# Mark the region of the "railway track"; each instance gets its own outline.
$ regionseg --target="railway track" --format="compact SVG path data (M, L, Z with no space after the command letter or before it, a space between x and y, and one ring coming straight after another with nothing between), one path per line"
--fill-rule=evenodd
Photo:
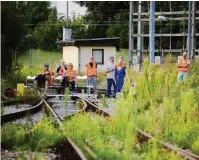
M1 115L1 124L2 124L13 121L20 118L25 117L30 114L34 114L38 112L42 109L43 101L45 100L41 99L39 103L38 101L38 104L31 106L30 108L19 111L13 113L9 113L7 114ZM15 102L9 103L11 102L6 102L6 104L12 104ZM19 103L18 100L17 103Z
M77 159L85 160L87 159L82 150L68 137L67 136L66 141L63 142L62 146L59 147L57 153L59 153L61 155L61 159L67 159L65 160L72 159L70 160ZM65 119L69 118L74 115L81 112L85 111L87 107L87 103L80 98L81 97L71 95L71 96L73 100L77 100L81 101L84 105L83 106L80 110L78 110L74 113L70 114L63 118L59 116L59 114L51 107L47 101L48 100L44 100L44 103L49 111L51 112L54 118L57 122L59 126L61 129L62 131L62 121L65 117ZM85 148L84 152L86 151L88 156L89 154L92 157L96 157L95 153L92 150L89 146L85 145L84 149ZM66 150L70 149L70 153L66 154ZM64 95L60 96L60 95L57 97L64 97ZM47 98L51 98L54 96L50 96ZM57 102L60 103L60 101Z
M53 153L55 153L60 156L61 156L61 159L66 160L64 159L71 160L86 160L86 159L83 153L79 147L68 137L66 137L65 141L59 142L55 146L51 146ZM21 118L26 117L29 113L35 114L35 113L40 111L43 106L45 106L47 112L51 114L52 114L54 119L60 127L60 129L62 125L61 120L63 120L58 113L54 111L54 110L45 99L42 99L39 103L32 107L28 109L22 111L9 114L5 115L1 117L5 123L12 121L17 120ZM80 112L86 107L86 103L84 103L84 107L81 108L83 109L77 110L76 109L76 113ZM69 117L73 116L73 113L68 115L65 117ZM76 97L73 98L76 100ZM58 102L60 102L59 100Z
M190 160L199 160L199 156L183 149L182 149L179 147L170 143L162 141L139 129L137 129L136 132L137 132L138 140L141 142L150 140L155 138L159 144L160 144L166 149L169 151L172 151L178 154L185 159ZM78 98L82 100L86 103L87 107L86 107L83 109L87 112L93 112L101 116L107 117L111 117L111 115L107 112L102 109L95 104L94 104L90 101L87 99L79 97L74 95L74 97ZM87 151L88 150L90 150L91 153L94 154L94 158L95 156L96 158L96 154L92 153L94 152L88 147ZM61 124L61 119L60 121L60 126ZM60 94L59 96L61 96Z
M98 106L87 99L83 97L83 98L78 95L70 95L71 99L76 100L78 99L84 103L85 103L85 106L83 108L63 117L58 114L49 103L48 100L57 97L62 98L65 96L63 95L48 95L46 101L44 98L37 106L45 103L46 108L51 112L55 120L59 125L61 129L62 124L62 120L70 117L76 114L77 113L84 111L89 112L93 112L101 116L106 117L111 117L111 115L110 114L99 107ZM174 145L170 143L157 139L149 134L139 129L135 130L137 131L138 140L141 142L147 141L151 139L155 138L159 144L160 144L169 151L172 151L180 155L185 159L190 160L199 160L199 156ZM71 159L86 159L86 157L83 153L83 152L71 139L67 137L66 141L65 141L63 146L70 148L70 154L69 152L67 156L65 153L60 153L63 154L64 156L71 157L73 158ZM95 159L97 158L96 154L94 153L90 147L86 145L84 148L84 153L86 150L87 154L88 154ZM56 102L60 103L60 99ZM62 151L63 152L66 150Z

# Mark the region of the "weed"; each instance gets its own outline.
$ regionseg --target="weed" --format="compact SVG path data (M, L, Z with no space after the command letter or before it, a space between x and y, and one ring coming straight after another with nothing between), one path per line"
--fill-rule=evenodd
M34 126L31 129L31 126L26 124L9 123L2 126L2 141L5 148L12 149L22 150L39 151L44 151L49 147L53 145L59 141L64 138L60 131L55 128L51 119L47 118L44 118Z

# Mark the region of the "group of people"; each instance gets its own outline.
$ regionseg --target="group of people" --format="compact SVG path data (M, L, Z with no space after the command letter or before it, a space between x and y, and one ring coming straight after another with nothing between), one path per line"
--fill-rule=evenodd
M126 74L126 63L124 61L123 56L119 56L118 62L116 63L114 63L114 57L110 57L109 59L109 63L106 68L107 78L107 91L106 95L108 98L111 97L111 89L113 85L114 91L114 92L112 96L113 97L115 97L117 93L121 91L124 83L124 79Z
M73 68L73 64L71 63L70 63L67 65L66 65L64 60L61 60L59 65L56 70L56 76L59 77L61 86L64 87L70 87L72 91L75 87L76 76L76 72ZM43 72L36 76L34 83L34 87L36 90L38 86L44 85L44 96L46 95L49 87L52 83L54 79L54 74L50 69L50 68L49 64L45 63Z
M126 74L126 64L124 61L123 56L120 56L117 63L115 65L114 58L115 57L110 57L109 60L109 62L106 67L107 81L107 91L106 96L109 97L115 97L117 93L121 91L124 83L124 79ZM93 56L91 57L90 58L89 63L86 64L87 82L87 86L93 86L94 90L94 93L97 93L97 64L96 64ZM112 86L114 90L113 93L114 94L111 94L111 90ZM88 94L88 91L87 92Z
M73 64L71 63L70 62L67 66L64 60L61 60L59 65L56 70L56 76L50 69L50 68L49 64L45 63L44 66L43 72L36 76L34 83L34 87L36 90L38 86L44 85L44 96L45 96L47 92L49 87L52 83L54 79L53 77L58 76L60 80L60 84L63 88L68 87L70 87L73 92L75 88L75 84L77 77L77 73L73 68ZM111 95L115 97L116 93L121 91L122 88L124 83L124 80L126 72L126 64L123 59L123 56L120 56L117 63L115 65L114 61L114 57L109 57L109 62L106 67L107 81L107 91L106 95L107 97L111 97ZM87 85L87 87L91 85L94 90L94 93L97 94L97 64L95 61L95 57L91 56L88 63L86 65ZM114 90L113 94L111 94L111 88L113 87ZM88 89L87 92L88 94Z
M115 97L117 93L121 91L124 83L124 79L126 74L126 68L127 66L124 60L123 56L119 56L117 63L115 63L115 61L114 57L110 57L109 62L106 66L107 82L107 90L106 95L109 99L110 96ZM65 88L66 87L70 87L72 91L74 91L77 74L75 70L73 69L73 65L74 64L70 63L66 65L64 60L61 60L59 65L56 70L56 75L59 77L61 86ZM53 80L54 74L50 69L49 64L45 63L44 66L44 72L35 77L34 86L37 90L37 86L40 85L44 84L45 88L44 95L46 95L48 89L51 84L52 84ZM94 88L94 93L98 94L97 93L97 64L95 61L95 57L91 56L88 63L86 64L87 86L92 86L93 90ZM182 58L179 59L177 67L178 69L178 81L183 81L188 75L190 66L190 62L188 58L187 57L187 52L184 52ZM113 94L111 93L111 89L113 86ZM88 94L88 89L87 92Z

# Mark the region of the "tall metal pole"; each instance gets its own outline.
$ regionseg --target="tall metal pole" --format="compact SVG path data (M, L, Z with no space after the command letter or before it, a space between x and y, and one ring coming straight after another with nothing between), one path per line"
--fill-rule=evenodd
M149 31L150 37L149 42L150 40L149 44L150 42L150 63L154 63L155 61L154 53L155 47L155 1L150 1L150 16Z
M62 28L65 28L69 27L69 1L66 1L66 25ZM64 33L65 31L62 32ZM64 30L66 29L62 29Z
M195 22L195 16L196 10L195 1L193 1L192 4L192 44L191 57L195 58L195 44L196 46L195 41L195 27L196 29Z
M162 48L162 21L164 20L160 20L160 35L161 33L160 40L160 45L159 43L160 47L159 49L161 50L159 52L161 56ZM162 12L161 7L160 8L160 12ZM161 4L160 0L159 3Z
M69 6L68 1L66 1L66 10L67 8L66 15L68 21L69 14L69 10L68 12Z
M162 19L160 22L160 35L161 33L160 40L160 54L162 50Z
M133 29L134 29L133 24L133 18L134 6L134 2L130 1L129 4L130 8L129 17L129 61L130 59L129 64L130 66L133 62L133 50L134 46L132 45L134 45L133 32L134 32Z
M171 19L171 15L170 18L170 46L169 44L170 53L171 55L171 45L172 43L171 44L172 37L171 36L172 26L171 22L172 24ZM172 7L171 4L171 0L170 3L170 14L172 10L171 7Z
M192 22L191 15L192 5L192 1L189 1L189 12L188 27L188 40L187 41L188 45L187 43L188 47L187 45L188 49L187 47L188 51L188 56L191 61L192 56L191 58L191 50L192 46L191 41L191 34L192 30L191 32L192 28L192 25L191 27L192 23L191 20Z
M142 53L142 51L143 43L142 45L143 39L142 41L143 37L141 35L143 31L143 28L141 20L142 7L143 9L142 5L142 1L139 1L138 12L138 21L137 36L138 34L137 39L137 52L138 50L137 55L139 67L139 70L141 70Z

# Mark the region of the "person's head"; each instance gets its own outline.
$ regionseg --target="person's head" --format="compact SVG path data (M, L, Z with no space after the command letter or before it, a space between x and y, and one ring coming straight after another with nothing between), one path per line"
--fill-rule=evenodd
M94 56L91 56L89 59L90 63L93 63L94 61Z
M121 65L122 65L123 60L121 58L118 60L118 64Z
M48 70L49 69L49 65L50 64L46 63L44 65L44 70Z
M187 52L183 52L183 58L186 59L187 57Z
M123 59L123 55L120 55L119 58L120 59L123 61L124 57Z
M73 69L73 64L71 63L68 64L68 69Z
M114 57L111 57L109 58L110 62L114 63Z
M62 58L60 61L60 65L62 66L65 65L65 62Z

